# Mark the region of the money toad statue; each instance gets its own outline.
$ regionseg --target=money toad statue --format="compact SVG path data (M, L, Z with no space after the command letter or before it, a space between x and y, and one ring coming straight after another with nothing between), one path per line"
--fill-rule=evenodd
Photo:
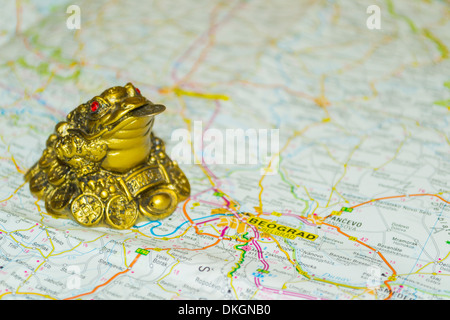
M186 199L190 193L190 185L185 175L176 163L169 158L165 151L164 142L153 134L152 129L155 115L165 111L165 106L153 103L144 97L138 89L129 83L122 87L118 86L107 89L101 94L82 104L68 114L66 120L57 124L54 133L49 136L40 160L30 168L25 176L30 185L30 189L33 194L44 201L47 212L58 217L68 215L83 226L95 226L103 221L115 229L130 229L141 215L153 220L162 219L173 213L178 203Z

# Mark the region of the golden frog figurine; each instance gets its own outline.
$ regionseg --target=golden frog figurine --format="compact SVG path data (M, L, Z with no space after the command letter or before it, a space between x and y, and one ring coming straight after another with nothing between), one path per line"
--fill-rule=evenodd
M44 199L47 212L54 215L59 216L70 213L77 222L85 226L97 225L102 221L117 229L127 229L133 226L141 214L153 220L167 217L174 211L178 203L186 199L190 193L190 186L186 177L175 161L171 160L165 152L164 142L155 136L152 131L154 116L164 111L166 106L153 103L140 94L140 90L129 83L122 87L118 86L105 90L102 94L79 106L67 115L67 120L57 124L54 133L49 136L41 158L24 176L30 184L30 191L39 198Z

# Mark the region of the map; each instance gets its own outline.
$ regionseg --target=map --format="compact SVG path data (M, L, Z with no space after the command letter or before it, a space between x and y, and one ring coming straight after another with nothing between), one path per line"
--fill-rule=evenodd
M288 1L243 0L221 1L76 1L27 0L2 2L0 26L0 300L26 299L81 300L119 299L180 300L429 300L450 298L450 32L450 3L438 0ZM69 218L57 218L46 212L44 202L32 196L23 175L40 157L47 138L72 109L112 86L122 86L131 81L149 100L166 105L166 111L156 117L153 132L165 142L167 151L190 180L191 194L170 217L159 221L139 220L130 230L114 230L106 226L84 227ZM263 133L274 151L251 159L251 148L237 149L235 158L212 162L205 133L221 133L225 140L226 131ZM178 153L180 143L175 132L188 133L189 155ZM205 141L195 146L199 134Z

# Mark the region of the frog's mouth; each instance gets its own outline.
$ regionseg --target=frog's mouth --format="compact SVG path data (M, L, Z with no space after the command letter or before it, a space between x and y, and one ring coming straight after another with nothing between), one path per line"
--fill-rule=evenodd
M74 131L77 133L82 135L86 140L92 140L102 136L111 137L118 133L125 130L129 131L135 129L148 129L148 126L153 123L153 116L157 115L165 110L165 105L154 104L145 99L146 100L132 101L133 103L124 104L123 106L108 116L106 121L101 124L101 129L91 135L82 130L76 129L69 129L69 131Z
M109 132L116 131L126 126L131 124L135 120L139 118L146 117L152 117L164 111L165 107L164 105L147 103L142 105L131 108L125 108L118 111L111 115L106 123L104 123L102 133L105 129Z

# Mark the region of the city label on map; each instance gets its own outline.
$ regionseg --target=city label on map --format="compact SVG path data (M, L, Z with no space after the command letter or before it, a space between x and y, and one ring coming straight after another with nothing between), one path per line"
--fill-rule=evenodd
M313 234L293 228L278 224L277 223L260 218L254 217L250 217L247 222L257 227L263 232L279 236L290 239L295 239L296 237L300 237L309 240L314 241L319 236L314 234Z

